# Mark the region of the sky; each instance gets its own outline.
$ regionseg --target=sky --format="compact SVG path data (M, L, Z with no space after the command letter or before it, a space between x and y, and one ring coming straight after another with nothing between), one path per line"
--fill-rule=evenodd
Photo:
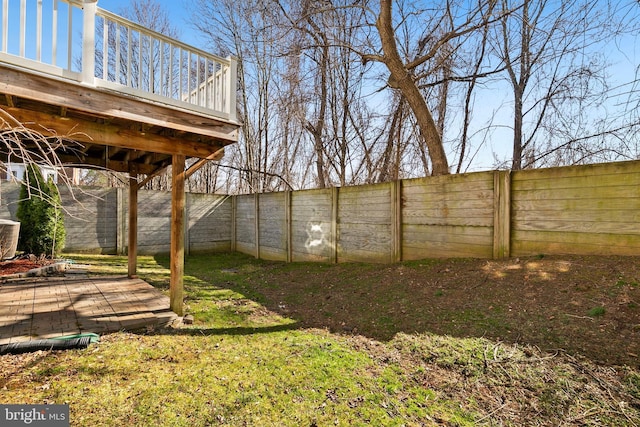
M506 114L504 119L498 119L503 128L497 126L490 139L482 147L477 154L473 163L467 171L491 169L495 163L494 153L508 157L512 149L511 133L508 129L511 125L510 115ZM631 80L640 61L640 47L636 38L632 40L622 40L618 46L612 46L607 53L609 61L616 65L612 69L613 77L621 82ZM191 27L189 23L189 0L159 0L175 21L175 26L182 29L180 40L194 46L202 48L202 41ZM495 93L494 87L491 93L478 95L492 100L496 106L492 108L485 108L476 115L486 114L487 118L492 114L494 110L511 102L512 97L508 90L499 94ZM98 0L98 6L115 13L119 13L130 4L130 0ZM619 92L624 92L627 88L621 88ZM620 99L612 98L612 102L616 102Z
M171 17L175 27L181 28L181 34L180 41L201 49L201 41L190 27L189 21L190 11L188 7L189 2L185 0L157 0L165 9ZM129 6L131 2L130 0L98 0L98 7L117 14L122 15L121 12Z

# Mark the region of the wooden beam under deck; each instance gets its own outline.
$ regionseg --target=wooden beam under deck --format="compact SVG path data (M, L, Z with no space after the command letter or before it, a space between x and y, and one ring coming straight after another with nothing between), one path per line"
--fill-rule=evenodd
M44 104L65 108L68 114L75 110L107 119L121 119L136 123L152 125L222 140L232 143L237 141L238 133L238 125L213 117L147 100L143 100L133 96L109 90L80 85L64 79L18 70L9 65L0 63L0 93L10 96L32 100Z
M79 117L63 117L51 114L12 107L4 107L4 110L25 126L46 136L65 136L70 139L84 143L96 144L155 153L171 154L179 154L189 157L206 158L228 144L227 140L222 141L217 139L200 137L196 140L190 140L186 135L181 138L172 137L157 133L141 132L111 123L100 123L92 120Z

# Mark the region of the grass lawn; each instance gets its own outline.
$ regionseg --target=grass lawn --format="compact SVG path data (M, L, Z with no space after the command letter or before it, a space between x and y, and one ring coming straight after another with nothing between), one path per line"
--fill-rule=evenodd
M541 324L522 325L517 339L512 337L521 320L510 313L509 302L493 301L485 308L460 300L453 286L445 286L436 278L470 268L469 261L427 261L385 266L363 264L341 265L265 262L238 253L188 256L185 267L185 310L194 316L194 324L178 328L114 333L105 336L85 350L0 356L0 403L69 403L72 426L348 426L603 425L640 426L640 371L632 356L635 347L625 350L623 361L608 362L587 344L583 352L544 348L540 343L552 338L553 344L564 343L572 349L580 334L573 320L606 327L615 313L590 287L586 304L608 307L599 314L558 318L550 305L539 321L549 326L560 320L569 333L555 329L536 336ZM139 257L138 275L168 293L168 257ZM78 263L91 265L91 274L126 274L126 256L66 255ZM601 292L611 298L627 297L626 309L636 302L637 277L616 275L615 282ZM461 276L453 277L470 293L480 293ZM489 283L491 294L496 294L501 278ZM436 282L417 283L418 278L430 278Z

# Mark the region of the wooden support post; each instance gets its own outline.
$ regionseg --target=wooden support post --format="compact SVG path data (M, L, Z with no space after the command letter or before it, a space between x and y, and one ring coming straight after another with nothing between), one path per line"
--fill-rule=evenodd
M183 316L183 287L184 265L184 221L185 199L185 155L172 155L172 205L171 234L170 275L170 309L175 312L178 316Z
M510 214L511 198L511 171L494 171L494 226L493 249L493 259L499 259L508 258L510 255L510 242L511 220Z
M136 278L137 260L137 230L138 208L138 193L139 185L137 179L137 175L132 174L129 179L129 221L128 244L128 278Z

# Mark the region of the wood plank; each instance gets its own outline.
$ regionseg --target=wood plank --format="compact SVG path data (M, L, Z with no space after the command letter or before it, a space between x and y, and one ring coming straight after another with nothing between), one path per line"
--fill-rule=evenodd
M485 171L483 172L475 172L458 174L454 174L438 176L432 176L408 179L403 180L403 186L408 188L413 187L431 187L437 185L442 185L451 184L479 182L492 183L493 181L493 171ZM492 184L488 188L491 188Z
M249 255L254 255L256 250L254 244L250 243L240 242L242 241L237 241L236 244L236 250L241 253L243 253Z
M436 194L462 192L466 192L470 193L484 191L492 191L493 187L493 172L478 172L466 174L457 174L435 177L431 177L403 180L403 197L415 194Z
M517 218L520 212L539 212L541 217L548 215L553 215L554 212L569 210L577 212L584 211L607 211L618 210L622 211L635 210L640 207L640 198L636 199L624 199L590 200L576 199L560 200L553 202L546 202L543 200L513 200L512 205L514 218Z
M358 203L362 200L376 199L377 200L388 200L390 196L390 187L388 183L386 184L369 185L361 186L364 188L356 187L344 187L340 188L340 203L348 203L353 200L355 204Z
M391 231L392 245L392 251L391 262L400 262L402 259L402 220L403 216L402 205L402 180L398 180L391 183L390 199L391 201L391 221L392 227Z
M346 227L340 226L339 230L340 236L339 245L344 250L350 248L370 249L368 250L376 251L381 248L386 252L390 251L392 245L391 232L391 225L365 225L359 224Z
M407 261L424 259L429 258L492 258L492 250L491 246L476 246L467 244L463 244L451 242L447 243L435 242L426 247L414 247L407 245L403 245L403 260Z
M274 248L266 245L261 245L260 251L261 255L261 259L273 261L287 261L287 256L286 251L279 247Z
M163 244L161 245L139 245L138 250L139 255L170 255L170 246L167 244Z
M480 245L489 247L493 247L493 227L471 227L449 226L403 226L405 237L403 242L413 246L423 244L420 242L456 242L468 244Z
M291 206L292 191L286 191L285 194L284 208L285 210L285 217L286 243L286 262L292 262L292 213Z
M640 161L634 160L632 161L627 161L571 166L567 166L517 171L513 171L513 185L525 185L523 181L552 180L559 178L576 177L588 177L600 175L607 175L620 176L630 173L634 174L640 172Z
M640 235L580 233L572 233L545 231L527 231L513 230L512 256L526 256L540 254L552 254L605 255L623 255L636 256L640 251Z
M80 111L114 119L124 119L159 126L233 142L238 138L238 125L200 113L184 110L117 92L78 84L65 79L39 75L23 70L17 70L5 64L0 64L0 72L3 77L0 83L0 93L12 95L66 108L69 116L74 109Z
M493 191L486 191L482 192L464 192L428 193L405 195L403 198L403 207L411 209L416 209L425 208L434 205L449 206L465 208L480 207L492 207L494 195Z
M126 247L125 239L127 223L126 210L126 206L124 192L123 188L116 188L117 194L115 205L117 210L116 229L116 238L117 254L122 255L125 253Z
M552 221L556 223L563 223L567 224L578 223L599 223L597 222L609 223L626 224L636 229L640 229L640 208L633 209L590 209L576 210L572 209L536 210L519 210L513 219L514 227L518 228L520 224L542 221ZM542 229L548 229L551 227L545 227Z
M331 262L331 254L319 254L306 252L292 251L292 262L323 262L327 263Z
M532 189L513 191L513 199L518 201L527 200L540 200L549 201L554 200L583 199L602 200L615 198L636 199L640 198L640 178L638 184L630 185L606 185L594 178L593 182L585 183L585 187L581 187L542 189Z
M379 263L387 263L391 262L392 254L389 250L389 252L370 251L363 249L352 249L348 251L342 250L338 250L338 262L344 263L345 262L356 262Z
M513 230L524 231L541 231L564 232L576 232L596 234L607 233L619 234L640 235L640 223L636 222L613 222L589 220L590 221L579 221L569 222L553 220L535 220L531 221L518 221L514 223Z
M235 252L237 250L236 246L237 240L237 196L234 194L231 198L231 250Z
M580 192L591 188L626 187L630 191L640 185L640 172L631 173L616 175L611 174L574 177L557 177L546 179L520 181L514 184L514 192L523 192L547 190L555 190L561 193L574 191L579 194Z
M260 258L260 199L260 194L255 192L254 197L254 207L255 211L254 216L255 246L256 251L254 255L256 258Z
M338 226L339 216L339 208L340 192L339 188L333 188L331 191L331 231L329 237L330 239L327 246L332 249L331 258L331 262L336 263L338 262L338 253L340 237L339 224Z
M285 230L281 229L273 229L269 230L262 230L260 236L260 247L271 247L273 248L280 247L284 249L286 245L286 234Z
M379 210L363 209L356 209L349 211L345 211L341 210L338 216L338 222L341 224L391 224L391 206L385 206L384 209Z
M468 216L464 215L464 210L449 211L446 217L440 210L431 210L427 212L403 212L403 224L410 225L439 225L443 226L447 225L462 226L492 227L494 223L492 210L481 210L473 209L468 211Z

